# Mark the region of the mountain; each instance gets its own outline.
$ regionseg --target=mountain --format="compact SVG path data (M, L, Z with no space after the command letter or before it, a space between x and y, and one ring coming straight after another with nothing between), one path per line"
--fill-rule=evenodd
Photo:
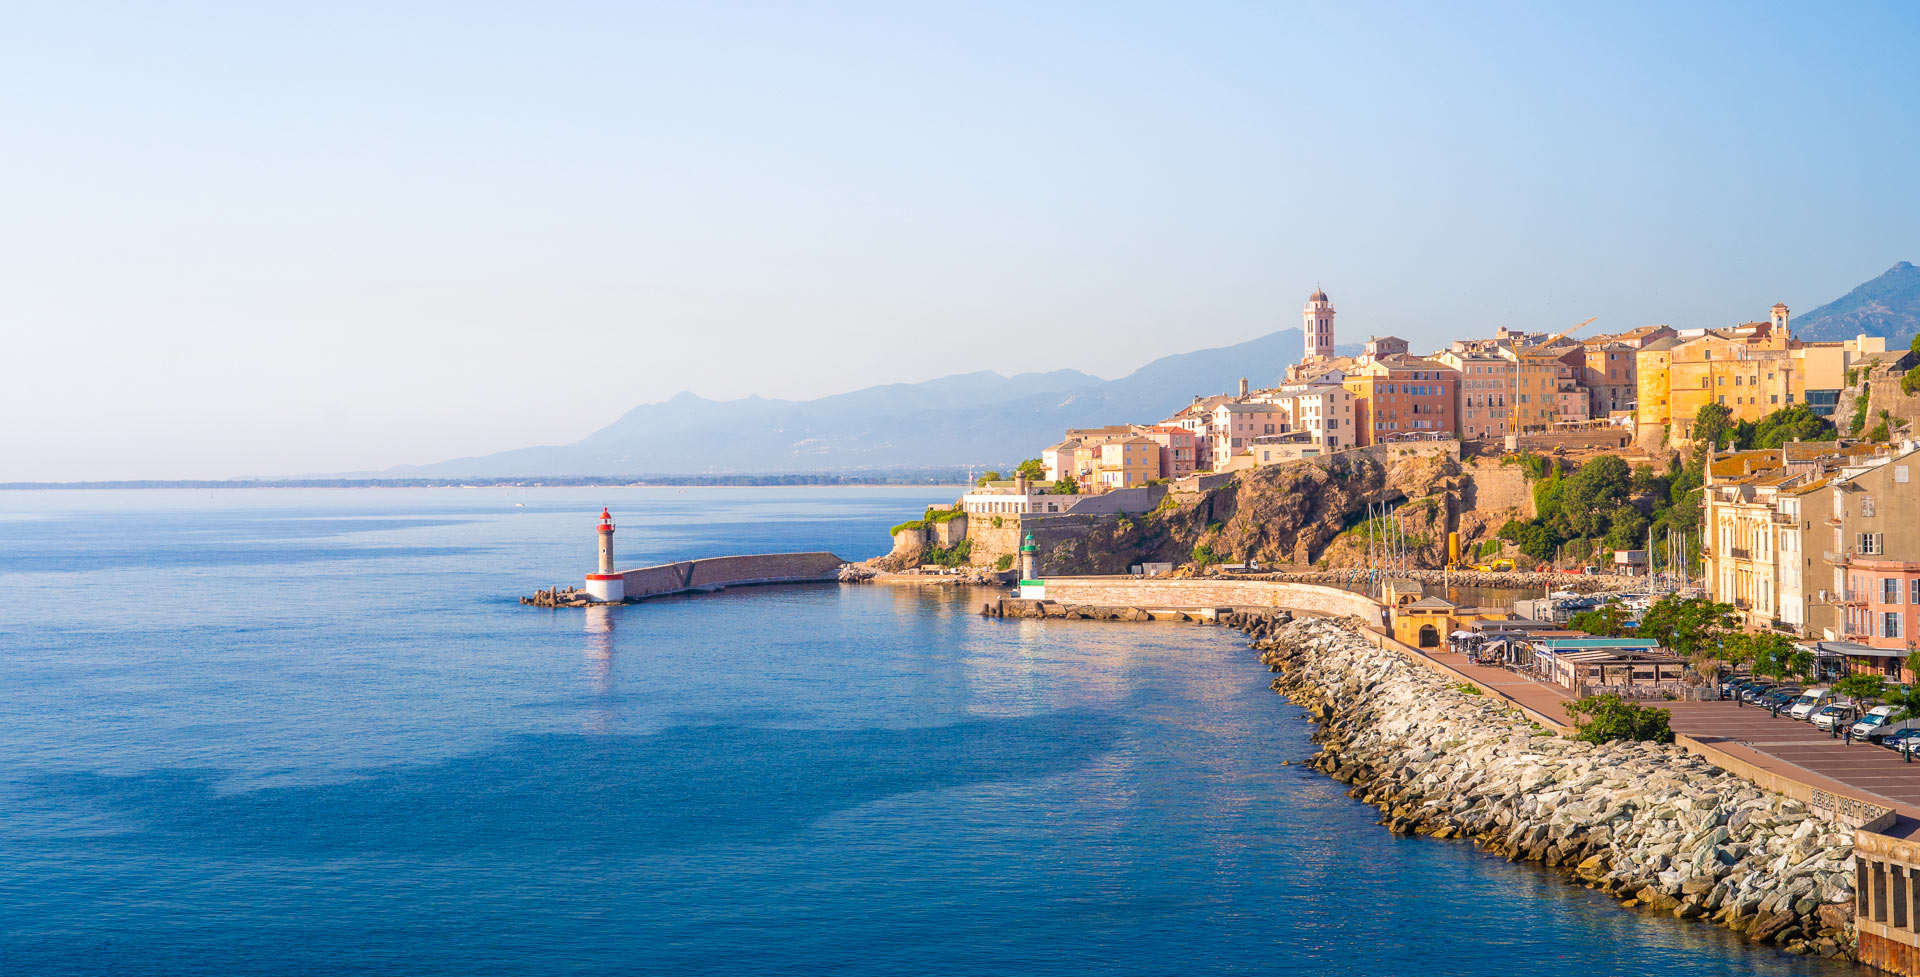
M638 407L574 444L523 448L486 456L391 469L392 476L643 475L904 469L975 464L1006 465L1037 454L1070 427L1162 420L1199 395L1226 392L1245 375L1257 386L1274 383L1302 349L1302 332L1292 328L1236 345L1163 357L1111 382L1073 369L1006 377L992 372L960 374L914 384L888 384L797 403L756 397L717 402L683 392L666 401Z
M1804 339L1830 341L1850 339L1861 333L1887 337L1889 350L1906 346L1914 335L1920 334L1920 269L1903 260L1879 276L1858 286L1840 298L1790 320L1792 333Z

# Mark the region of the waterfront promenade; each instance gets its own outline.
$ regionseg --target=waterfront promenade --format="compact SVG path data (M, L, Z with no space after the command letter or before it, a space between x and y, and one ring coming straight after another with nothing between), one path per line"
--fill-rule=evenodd
M1830 792L1881 799L1905 817L1920 818L1920 762L1909 764L1892 751L1857 740L1851 747L1802 721L1773 716L1760 707L1738 707L1731 701L1656 703L1671 713L1671 727L1676 734L1715 748L1757 768ZM1563 705L1571 699L1561 687L1497 667L1469 664L1463 654L1437 653L1427 656L1542 715L1557 718L1565 716Z

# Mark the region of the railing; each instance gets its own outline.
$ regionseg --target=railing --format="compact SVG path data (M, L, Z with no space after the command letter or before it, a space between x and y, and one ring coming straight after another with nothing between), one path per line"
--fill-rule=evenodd
M1730 547L1727 554L1733 559L1744 560L1749 560L1752 558L1750 549L1741 547Z
M1853 555L1853 551L1851 549L1837 552L1833 551L1826 551L1824 554L1825 561L1833 565L1843 566L1847 565Z
M1796 520L1794 517L1786 513L1775 511L1770 513L1770 519L1773 524L1787 526L1791 526L1795 524Z

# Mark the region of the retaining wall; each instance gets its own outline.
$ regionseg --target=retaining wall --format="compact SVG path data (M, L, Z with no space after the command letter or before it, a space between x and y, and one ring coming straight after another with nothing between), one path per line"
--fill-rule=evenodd
M1333 616L1355 616L1372 625L1384 626L1383 610L1379 604L1362 594L1317 585L1267 581L1200 579L1165 580L1126 576L1045 577L1046 600L1066 604L1169 609L1188 609L1230 607L1272 607Z
M846 561L828 552L730 556L701 559L622 571L626 597L634 598L745 585L830 581L837 580L839 569Z

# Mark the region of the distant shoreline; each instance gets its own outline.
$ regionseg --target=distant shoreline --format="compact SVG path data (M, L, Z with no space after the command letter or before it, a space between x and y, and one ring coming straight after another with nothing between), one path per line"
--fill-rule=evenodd
M701 476L618 476L471 478L343 478L224 480L115 480L68 482L0 482L0 490L14 491L39 490L319 488L534 488L563 487L771 487L794 486L964 486L966 478L957 472L934 475L828 475L824 474Z

